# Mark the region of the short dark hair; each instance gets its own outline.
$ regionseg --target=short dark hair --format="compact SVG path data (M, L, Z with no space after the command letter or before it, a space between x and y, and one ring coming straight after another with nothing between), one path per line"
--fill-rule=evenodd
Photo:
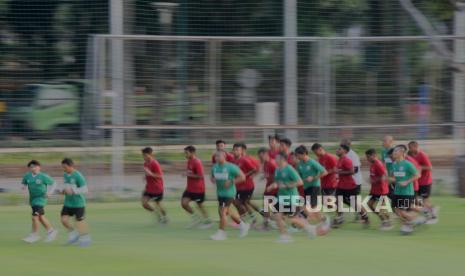
M396 145L395 148L400 148L404 150L406 152L408 150L407 146L406 146L402 144L398 145Z
M153 149L150 147L146 147L144 148L140 151L144 154L151 154L153 153Z
M233 146L233 148L241 147L242 149L246 150L247 148L246 144L242 142L238 142L240 143L235 143Z
M394 150L394 148L392 148L388 150L387 153L388 156L393 154Z
M411 141L407 144L410 145L418 145L418 142L416 141Z
M268 136L268 140L272 140L273 139L279 141L280 141L280 136L276 134L274 135L270 135Z
M292 145L292 141L288 138L283 138L279 140L279 142L284 144L289 147Z
M351 151L350 150L350 147L349 146L345 144L341 144L340 147L341 148L345 150L347 152Z
M221 143L225 144L227 143L223 140L219 139L220 140L216 140L215 145L217 145Z
M352 142L350 138L345 138L341 139L341 140L340 144L344 144L349 146L350 147Z
M376 154L376 150L372 148L368 149L365 153L367 155L371 156Z
M184 149L184 151L191 152L189 153L194 153L196 152L196 148L194 146L190 145L188 147L187 145Z
M311 148L312 151L315 151L323 147L322 145L318 143L314 143Z
M281 152L276 155L282 158L287 161L288 159L288 155L286 153L282 152Z
M36 166L41 166L40 162L36 160L30 160L32 161L28 162L27 167Z
M70 158L64 158L61 163L61 164L70 166L74 166L74 161Z
M259 148L259 149L257 153L258 154L268 153L269 151L269 149L264 147L263 147Z
M305 145L302 145L298 146L295 150L295 154L304 155L308 155L308 150L306 146Z

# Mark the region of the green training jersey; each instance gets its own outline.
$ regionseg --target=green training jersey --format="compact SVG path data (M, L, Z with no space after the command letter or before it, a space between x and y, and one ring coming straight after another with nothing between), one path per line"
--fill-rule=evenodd
M307 160L309 161L300 161L297 166L297 170L304 183L304 189L307 189L309 187L320 187L320 179L313 179L313 180L309 182L305 179L310 176L314 177L321 174L325 171L325 168L316 161L312 159Z
M381 153L381 159L382 161L385 165L388 175L392 175L392 166L394 161L388 156L388 151L392 150L390 149L392 148L385 149L387 148L383 148L382 152Z
M217 188L217 196L224 198L235 198L236 194L236 188L234 183L234 179L241 173L240 168L232 163L227 162L222 165L218 163L214 164L211 170L211 175L215 180ZM225 188L225 183L228 179L230 182L229 186Z
M75 170L70 174L64 172L64 181L65 187L69 187L73 190L73 194L69 195L65 194L64 206L72 208L80 208L85 207L86 203L85 195L84 195L87 191L87 184L85 178L79 171Z
M278 167L275 171L275 183L279 184L283 184L287 186L301 180L301 179L298 173L292 166L288 164L283 168ZM290 188L278 188L278 200L282 203L285 199L285 201L289 202L289 198L290 197L291 202L295 203L299 195L297 187ZM286 201L285 197L288 198Z
M410 162L406 160L403 160L399 162L394 162L392 166L393 174L395 178L395 185L394 194L397 195L414 196L414 191L413 180L408 185L404 186L400 186L399 183L406 180L410 179L415 176L418 172L414 165Z
M29 202L31 206L45 206L47 203L47 186L55 184L55 182L50 176L44 173L40 172L36 175L33 175L30 171L23 176L22 183L23 185L27 186L29 193Z

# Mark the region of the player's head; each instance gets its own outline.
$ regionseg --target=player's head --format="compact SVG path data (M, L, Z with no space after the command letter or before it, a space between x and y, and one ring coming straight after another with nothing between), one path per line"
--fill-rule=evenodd
M393 154L393 158L396 160L400 160L404 158L405 156L406 150L407 152L407 147L404 145L397 145L394 149Z
M349 151L350 149L352 144L351 139L347 138L343 138L340 143L342 145L346 145L349 147Z
M142 149L141 152L145 161L148 161L152 159L153 157L153 149L150 147L146 147Z
M269 161L270 157L269 156L269 149L268 149L264 147L263 147L259 149L257 153L259 158L262 164L263 163Z
M308 157L308 152L309 154L307 147L303 145L301 145L297 147L294 152L297 159L301 161L306 160Z
M186 159L191 159L191 158L195 157L196 152L196 148L194 146L190 145L184 148L184 151Z
M394 159L393 155L394 149L395 148L392 148L388 150L387 153L388 157L392 159Z
M412 141L408 143L408 150L409 154L417 155L415 154L417 154L419 150L419 146L417 141Z
M74 169L74 161L70 158L64 158L61 163L63 170L67 173L71 173Z
M311 148L311 149L314 153L315 155L321 157L319 156L323 156L326 153L325 150L322 145L318 143L314 143Z
M279 145L280 145L279 148L280 151L285 153L287 154L290 149L291 145L292 145L292 141L290 139L286 138L282 138L281 140L280 138Z
M224 150L225 150L226 144L227 143L223 140L220 139L215 142L216 148L217 151Z
M39 162L40 161L34 160L30 160L32 161L28 162L27 166L32 173L35 174L39 173L41 168L41 166Z
M288 155L283 152L280 152L276 157L276 159L275 159L278 165L278 166L283 167L287 165L287 163Z
M233 146L233 154L236 159L237 159L245 155L247 147L246 144L241 142L242 143L235 143Z
M368 162L373 163L377 158L377 154L375 149L372 148L368 149L365 153L366 157Z
M346 155L350 150L350 147L348 145L344 144L341 143L341 144L337 150L336 152L337 156L341 157Z
M383 147L387 149L387 148L391 148L394 141L393 136L387 135L385 137L384 135L383 142Z
M215 159L218 164L224 164L226 161L226 155L225 151L220 150L215 153Z
M280 139L278 135L269 135L268 137L268 141L270 149L275 149L279 147L279 145Z

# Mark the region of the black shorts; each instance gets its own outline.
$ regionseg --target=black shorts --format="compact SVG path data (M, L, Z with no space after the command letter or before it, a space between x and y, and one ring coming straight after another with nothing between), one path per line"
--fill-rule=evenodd
M356 193L356 195L360 195L361 193L361 185L357 185L355 189Z
M234 199L235 198L219 197L218 196L218 200L219 206L224 208L228 207L233 203Z
M289 200L283 201L285 200L280 200L279 195L277 198L277 202L275 206L277 212L281 213L290 217L293 217L298 215L304 210L300 207L296 201L295 203L293 199L291 203ZM279 203L282 202L281 204Z
M189 198L189 199L198 203L203 203L205 199L205 193L194 193L186 191L185 190L181 198Z
M418 195L424 199L429 198L431 194L431 186L433 185L425 185L423 186L419 186L419 188Z
M251 199L254 191L252 188L252 190L238 191L237 191L236 195L236 199L242 201L246 201Z
M336 190L335 188L323 188L321 189L322 195L326 196L333 195L334 195Z
M321 192L321 188L319 187L309 187L304 190L306 205L309 204L307 201L308 201L308 196L310 200L310 205L313 208L317 206L318 202L318 196L319 196Z
M369 197L370 195L370 200L379 201L381 197L385 196L384 197L389 196L387 195L380 195L370 194Z
M408 210L413 207L414 207L415 201L415 196L399 195L394 195L392 202L393 207L399 209Z
M350 198L359 195L360 189L359 185L357 188L347 190L345 189L337 189L336 192L336 197L342 196L343 198L343 202L348 205L350 205Z
M45 214L44 207L45 206L31 206L32 210L32 216L41 216Z
M61 213L61 216L75 216L75 217L77 221L81 221L84 220L85 211L85 207L79 207L73 208L75 207L69 207L63 206Z
M163 198L163 194L164 193L158 194L149 193L144 191L142 196L145 197L147 197L154 201L158 202L162 200Z

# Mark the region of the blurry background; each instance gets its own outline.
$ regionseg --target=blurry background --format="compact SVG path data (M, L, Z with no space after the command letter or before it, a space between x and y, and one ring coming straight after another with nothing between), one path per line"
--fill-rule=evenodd
M184 180L177 176L184 168L181 145L191 144L200 145L202 158L208 160L215 140L220 137L232 143L241 139L253 144L251 152L262 143L267 134L278 133L308 145L317 141L331 145L342 137L352 137L361 156L367 147L379 147L383 134L391 134L400 140L417 139L433 159L435 177L448 193L456 192L458 156L462 155L463 127L454 123L464 123L465 71L465 3L452 0L266 0L209 0L160 2L143 0L0 0L0 177L0 187L12 190L30 158L40 159L49 171L59 174L59 160L66 155L78 160L83 171L93 179L94 191L127 189L137 191L142 188L139 151L142 146L155 144L173 187L182 186Z

